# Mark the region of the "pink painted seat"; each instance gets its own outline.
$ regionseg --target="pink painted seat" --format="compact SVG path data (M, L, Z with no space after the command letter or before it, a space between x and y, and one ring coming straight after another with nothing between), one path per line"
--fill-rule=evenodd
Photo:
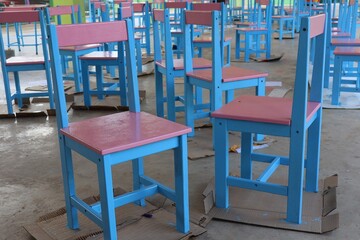
M222 77L221 81L225 83L226 82L238 81L251 79L254 78L266 78L268 75L268 73L262 72L255 70L230 66L231 67L226 67L222 68ZM195 70L192 72L187 73L187 76L195 78L204 80L209 82L213 81L212 69L206 69L202 70Z
M74 51L78 51L83 50L92 49L94 50L100 48L98 47L102 47L102 44L87 44L89 45L75 46L65 47L61 48L61 50Z
M190 229L189 215L188 188L187 134L192 130L183 125L140 111L140 105L137 72L136 73L135 44L132 22L128 20L118 21L56 26L51 24L48 28L50 54L55 96L58 137L63 178L67 218L67 226L75 231L79 228L78 211L82 213L90 220L100 227L103 240L114 240L118 239L118 233L115 209L131 203L144 206L146 198L156 194L160 194L174 202L176 206L176 222L165 227L176 227L177 231L187 234ZM90 116L85 120L69 123L63 83L63 78L59 48L69 46L95 43L116 43L118 60L114 61L107 60L106 64L114 64L121 68L126 68L126 78L129 107L129 111L92 118ZM73 166L73 151L82 156L75 161L87 161L95 165L98 180L89 184L97 184L100 194L99 201L90 205L81 200L76 191L75 182L77 173ZM170 160L174 160L173 165L174 178L173 183L162 184L144 173L145 156L157 154L165 151L173 152L173 156L167 156ZM113 195L113 167L121 167L126 161L132 164L132 177L133 181L127 193L117 196ZM102 68L103 62L95 67ZM159 171L163 170L159 164Z
M43 64L44 64L44 57L40 56L27 57L21 56L14 56L16 57L12 57L6 60L6 65L10 66L23 65Z
M359 56L360 54L360 48L358 47L336 47L334 51L334 55L342 55L355 56Z
M211 115L214 119L213 126L214 132L215 162L215 203L218 211L226 214L229 207L229 188L234 187L280 195L286 198L287 210L279 217L272 219L276 222L283 222L285 217L290 224L309 224L303 221L303 191L312 192L318 192L318 184L319 172L323 90L326 42L326 14L322 14L313 16L301 18L298 52L293 99L259 96L241 96L229 103L214 111ZM255 151L253 137L256 133L287 138L289 145L287 154L271 153L273 149L269 148L266 152ZM241 133L241 155L237 157L241 163L235 162L235 166L241 166L238 171L231 167L234 159L229 160L229 134ZM272 181L272 176L280 166L287 169L286 181L280 183ZM309 69L312 43L314 48L313 71ZM263 170L259 174L259 169L254 170L254 162L259 162ZM309 76L313 77L311 87L308 89ZM263 219L264 215L258 218Z
M199 37L194 39L193 42L196 43L211 43L212 40L211 37L205 36L201 36ZM231 43L232 38L233 37L226 36L224 39L224 41L230 41Z
M130 149L186 134L190 132L190 128L183 125L171 122L163 118L158 117L145 112L123 112L89 119L78 122L70 123L68 127L61 129L60 132L64 135L80 144L85 146L97 153L103 155Z
M331 45L336 46L360 46L360 39L356 39L340 38L333 38L335 39L331 39Z
M210 68L212 65L211 61L207 59L201 58L194 58L193 61L193 65L195 69L206 68ZM184 70L184 59L173 59L173 66L174 70ZM156 61L156 64L163 68L166 68L166 62L163 58L161 61Z
M247 121L269 123L285 125L291 125L291 119L292 109L293 103L291 99L285 98L281 98L262 96L264 97L252 96L240 96L228 104L225 105L220 109L212 113L213 117ZM307 102L307 113L306 117L307 121L310 121L314 115L321 106L320 102Z
M118 54L117 51L95 51L88 54L86 54L80 57L81 60L103 60L107 59L111 60L111 59L113 60L118 58Z

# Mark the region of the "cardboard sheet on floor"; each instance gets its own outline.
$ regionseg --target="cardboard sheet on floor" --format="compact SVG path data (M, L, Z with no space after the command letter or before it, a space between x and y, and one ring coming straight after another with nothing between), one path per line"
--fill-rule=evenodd
M228 221L275 228L317 233L323 233L334 230L339 227L339 214L335 210L337 206L336 195L336 188L338 184L338 175L334 175L319 181L319 193L313 193L303 192L303 224L292 224L285 221L286 215L286 197L267 193L244 189L230 187L230 193L229 198L231 207L227 209L216 208L214 204L215 195L214 186L214 182L209 183L204 192L203 190L205 211L210 219L218 219ZM281 180L272 179L272 182L282 183Z
M205 229L195 224L191 223L191 229L189 233L185 234L178 232L175 227L176 217L172 212L160 207L155 206L148 202L145 207L141 207L134 204L128 204L117 209L116 212L118 239L140 240L145 239L187 239L193 236L197 236L205 232ZM103 239L102 231L98 226L83 215L79 213L80 230L71 230L67 228L66 213L65 209L62 208L42 217L35 223L24 227L28 233L38 240L64 240L77 239L86 240ZM85 199L85 201L90 204L96 202L99 198L96 196ZM117 189L120 193L125 191Z

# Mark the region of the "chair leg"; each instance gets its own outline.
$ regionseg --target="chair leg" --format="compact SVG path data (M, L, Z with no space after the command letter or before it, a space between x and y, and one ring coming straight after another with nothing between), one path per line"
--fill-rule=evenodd
M23 103L21 93L20 81L19 76L19 72L15 71L14 74L14 79L16 91L16 95L15 95L17 99L18 102L17 103L19 108L22 108L23 107Z
M156 68L158 68L155 64L155 84L156 102L156 108L157 116L160 117L164 117L164 102L163 83L163 74Z
M301 224L302 203L303 187L304 163L305 134L305 129L297 129L296 132L292 128L291 132L290 145L289 163L288 184L287 212L287 221L292 223Z
M242 132L241 135L241 169L240 174L241 178L250 179L252 179L252 161L251 157L253 146L253 140L252 133Z
M71 197L75 195L75 183L73 165L71 150L66 146L64 136L59 135L59 144L61 157L61 161L63 180L64 191L66 208L67 216L67 224L70 229L78 229L79 227L78 217L77 210L71 203Z
M104 157L98 161L97 167L99 183L100 198L101 210L101 216L103 224L103 229L104 239L114 240L117 239L116 222L113 189L112 176L111 161L110 157Z
M240 58L240 33L239 35L238 31L236 31L236 34L235 39L236 37L235 41L236 39L235 44L235 58L238 59Z
M12 100L10 87L10 83L9 79L8 72L4 71L3 74L3 78L5 94L6 98L8 114L13 114Z
M188 177L187 144L187 139L186 135L179 136L179 146L174 149L174 163L175 181L176 203L176 229L181 232L186 233L190 230L189 219L189 212Z
M96 71L96 79L97 91L96 89L98 99L104 99L104 83L102 70L102 66L97 65L96 67L95 65ZM91 95L89 92L89 97L91 100Z
M88 65L83 61L81 62L82 70L82 74L83 86L84 104L87 108L88 107L91 105L91 101L90 90L90 85L89 80L90 82L89 76Z
M140 181L140 179L144 174L143 158L137 158L132 161L133 177L133 190L139 190L143 186ZM145 200L144 198L140 200L135 203L141 206L145 206Z
M246 33L245 34L245 48L244 52L245 52L244 60L245 62L249 62L249 54L250 48L252 49L252 46L250 47L251 37L251 36Z
M321 126L321 111L318 111L318 115L316 119L308 129L307 144L307 150L306 173L305 190L309 192L318 192L319 165L320 156Z
M332 93L332 97L331 104L334 105L339 105L340 90L341 80L341 71L343 63L340 59L340 57L338 56L336 56L334 62L334 67L333 80Z
M137 73L142 73L142 56L141 49L140 40L136 40L135 43L136 52L137 64Z
M167 110L167 118L171 121L176 121L175 99L175 86L173 74L170 74L167 70L166 77L166 88Z
M216 136L213 140L214 141L215 155L215 202L217 207L222 208L229 208L229 189L227 183L227 179L229 175L229 165L228 146L227 125L226 121L222 122L219 118L215 118L214 123L214 132Z
M71 56L72 60L73 67L73 71L74 79L75 89L77 92L81 92L81 85L82 79L80 63L77 55L75 54Z

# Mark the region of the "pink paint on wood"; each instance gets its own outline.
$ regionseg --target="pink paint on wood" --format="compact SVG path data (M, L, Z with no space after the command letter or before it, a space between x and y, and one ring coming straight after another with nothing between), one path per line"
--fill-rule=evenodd
M131 7L121 7L120 9L122 14L122 18L124 19L127 18L131 18L132 16L132 11Z
M319 14L321 15L316 15L309 18L310 22L310 38L316 37L317 36L323 33L324 31L325 26L326 16L325 14Z
M6 66L26 65L42 64L46 63L44 61L44 57L38 56L30 57L18 56L14 56L16 57L12 57L6 60Z
M208 26L212 26L212 12L204 11L186 11L185 14L185 23L188 24L192 24Z
M64 25L56 26L58 38L59 47L76 46L77 45L92 44L109 42L126 41L128 38L126 22L124 21L115 21L111 22L106 22L88 23L80 24Z
M111 60L116 60L118 57L118 52L116 51L93 51L93 52L83 55L79 57L82 60L97 60L101 59L102 60L106 59Z
M40 21L39 16L39 12L36 10L28 10L26 11L12 11L0 12L0 23L11 23L30 22L36 22Z
M165 22L164 21L164 10L156 9L154 9L153 12L153 16L155 21Z
M103 3L104 2L94 2L92 3L95 9L99 9Z
M48 7L50 16L56 16L61 15L72 14L72 6L58 6L54 7Z
M212 66L212 62L209 60L202 58L194 58L193 61L193 67L194 69L205 68L209 68ZM174 70L183 70L184 68L184 60L182 59L174 59L173 62ZM165 60L161 60L163 61L157 61L156 64L164 68L166 68L166 65Z
M355 39L339 38L335 38L331 40L331 44L337 46L360 46L360 39Z
M132 4L133 8L133 11L136 13L143 13L144 11L145 3L134 3Z
M185 9L187 5L187 2L165 2L165 8L170 8L179 9L183 8Z
M221 3L197 3L192 5L192 9L196 11L221 11Z
M102 44L89 44L87 45L72 46L68 47L60 47L60 50L74 51L85 50L85 49L98 48L102 46Z
M222 69L222 82L230 82L237 81L246 80L263 77L267 77L268 73L258 71L250 69L234 67L235 66L229 66L231 67L226 67ZM202 70L198 70L188 73L187 76L188 76L204 80L209 82L213 81L212 73L212 69L206 69Z
M81 144L100 154L108 154L133 148L186 134L190 132L190 128L180 124L143 112L133 113L135 112L123 112L90 119L69 124L69 127L62 129L61 133Z
M357 47L336 47L334 51L334 55L336 56L337 55L356 56L359 56L360 58L360 48L359 46Z
M245 121L256 122L270 123L284 125L291 125L292 104L292 100L287 98L266 97L254 96L240 96L233 101L225 105L221 108L217 110L212 113L212 117L222 118ZM311 118L321 106L321 104L316 102L308 102L307 109L307 114L306 119L310 120Z

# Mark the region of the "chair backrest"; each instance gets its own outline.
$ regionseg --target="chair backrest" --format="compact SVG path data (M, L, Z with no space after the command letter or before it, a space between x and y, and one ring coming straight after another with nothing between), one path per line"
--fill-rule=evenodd
M45 66L49 64L49 58L47 44L46 38L47 39L45 26L43 12L40 10L27 10L25 11L10 11L0 12L0 24L4 24L9 23L7 24L20 23L25 23L36 22L40 24L41 36L42 49L45 62ZM4 71L6 61L5 56L5 47L2 32L0 34L0 55L1 63Z
M292 112L292 125L295 127L303 128L305 125L307 113L307 101L322 103L322 94L324 82L325 53L326 45L326 33L327 35L326 26L327 22L325 13L324 14L301 18L301 23L299 41L294 90ZM316 44L313 65L313 70L310 74L309 69L311 50L311 43ZM310 94L308 94L308 75L312 74L312 81L310 90ZM312 41L313 38L316 41ZM301 133L301 129L298 129Z
M135 18L139 21L136 21L139 23L138 26L144 26L148 28L150 28L150 5L147 1L143 3L133 3L132 6L134 17ZM135 22L134 23L134 25L137 25Z
M45 10L45 15L47 24L51 23L51 17L56 17L56 20L57 24L61 25L62 23L62 17L66 16L70 18L71 24L80 23L82 22L81 18L81 14L80 10L79 5L66 5L68 6L63 6L47 7Z
M159 10L161 9L153 9L153 21L154 55L154 62L162 61L163 59L162 51L161 46L161 39L165 40L164 41L164 58L165 64L168 69L173 69L173 54L171 34L170 18L169 9ZM163 26L163 31L161 30Z
M117 20L131 19L133 22L133 12L131 4L130 6L120 6L118 9Z
M60 129L68 126L67 109L65 99L61 62L59 47L63 47L89 44L118 42L118 48L117 46L119 66L125 61L126 63L126 71L127 75L129 110L133 112L140 112L140 105L138 89L138 82L136 70L135 48L134 37L132 22L128 20L123 21L119 21L95 23L78 24L70 25L60 25L56 26L52 24L48 25L49 45L51 59L52 75L56 108L56 115L58 128Z
M212 44L212 72L213 78L212 85L216 86L220 85L222 80L222 60L221 56L220 43L219 24L220 16L219 11L203 11L185 10L184 15L185 30L184 28L185 47L184 56L185 62L184 64L186 72L193 72L192 60L193 56L192 45L192 37L191 28L195 25L203 26L212 28L211 34Z
M255 0L255 17L256 27L259 28L262 26L262 22L265 22L266 28L271 29L272 17L272 0ZM263 8L265 5L265 9L263 12Z

